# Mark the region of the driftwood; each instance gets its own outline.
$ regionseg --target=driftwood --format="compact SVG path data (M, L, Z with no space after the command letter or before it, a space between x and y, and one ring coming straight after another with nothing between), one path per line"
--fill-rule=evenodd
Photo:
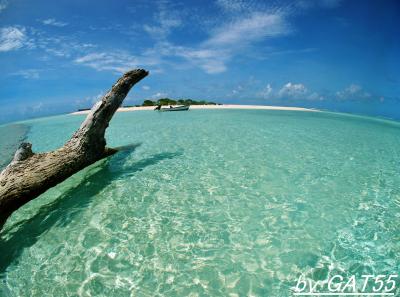
M105 131L112 117L134 84L138 82L149 73L141 68L126 73L115 83L111 89L100 101L95 104L83 123L70 139L66 142L64 146L54 151L36 154L32 152L32 145L28 143L22 143L16 153L13 160L0 174L0 230L10 215L20 207L77 172L99 160L116 153L116 149L106 148Z

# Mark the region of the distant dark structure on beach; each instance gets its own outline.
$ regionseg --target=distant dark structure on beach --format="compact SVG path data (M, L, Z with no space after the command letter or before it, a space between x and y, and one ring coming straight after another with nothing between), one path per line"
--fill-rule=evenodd
M156 101L148 100L144 100L142 106L149 106L168 105L218 105L217 103L204 101L205 100L199 101L198 101L190 99L182 99L176 100L168 98L161 98Z

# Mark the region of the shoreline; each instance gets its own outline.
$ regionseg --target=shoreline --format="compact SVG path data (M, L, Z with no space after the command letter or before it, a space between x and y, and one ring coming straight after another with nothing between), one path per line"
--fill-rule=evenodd
M299 107L272 106L260 105L249 105L227 104L223 104L221 105L191 105L189 110L192 109L243 109L266 110L277 110L296 111L319 112L319 110ZM154 110L155 106L143 106L139 107L122 107L118 108L117 112L141 111L145 111ZM84 110L82 111L77 111L69 114L75 115L88 114L91 110Z

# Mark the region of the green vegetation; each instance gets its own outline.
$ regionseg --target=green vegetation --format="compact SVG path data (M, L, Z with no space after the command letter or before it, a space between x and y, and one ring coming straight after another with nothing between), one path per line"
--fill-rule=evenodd
M142 105L143 106L154 106L155 105L153 101L151 100L145 100Z
M144 100L142 106L148 106L167 105L217 105L217 103L205 101L204 100L200 101L198 101L190 99L182 99L176 100L168 98L162 98L156 101L148 100Z

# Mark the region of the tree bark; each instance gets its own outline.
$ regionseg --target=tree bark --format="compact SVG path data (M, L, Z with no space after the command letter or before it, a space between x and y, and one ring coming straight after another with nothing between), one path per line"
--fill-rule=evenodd
M149 73L142 69L137 69L125 73L112 87L110 91L99 101L95 104L83 123L70 139L66 142L64 146L54 151L36 154L32 152L31 143L22 143L16 153L13 160L0 174L0 231L8 217L16 210L25 204L82 169L107 156L114 154L117 150L106 147L105 132L112 117L132 87Z

